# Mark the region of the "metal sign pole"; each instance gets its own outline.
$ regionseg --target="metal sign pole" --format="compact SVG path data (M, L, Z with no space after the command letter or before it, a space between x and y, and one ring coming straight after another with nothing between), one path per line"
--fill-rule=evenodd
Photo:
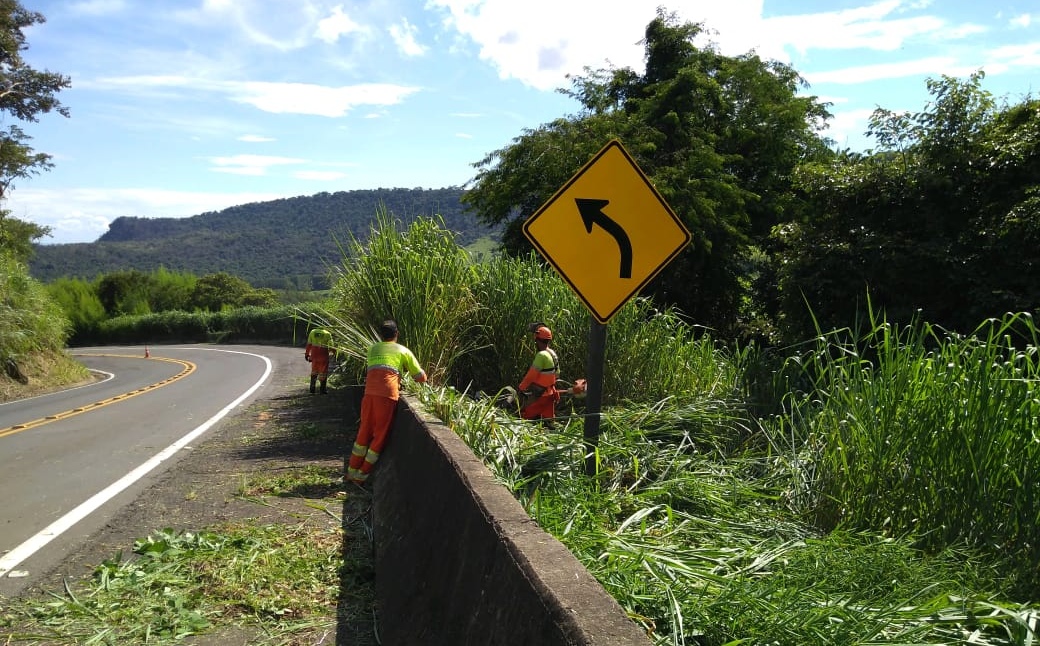
M593 317L590 318L589 349L586 372L587 385L585 406L586 412L584 423L584 450L585 454L584 467L586 476L594 476L596 472L596 452L600 430L600 426L603 385L603 378L605 366L605 351L607 331L606 324L600 323Z

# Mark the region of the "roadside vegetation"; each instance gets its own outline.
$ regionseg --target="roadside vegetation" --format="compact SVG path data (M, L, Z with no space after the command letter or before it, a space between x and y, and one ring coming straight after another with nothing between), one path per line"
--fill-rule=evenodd
M602 424L594 478L583 475L583 409L581 400L564 400L556 429L527 424L497 404L497 390L518 380L531 353L525 325L543 319L552 327L565 381L583 376L588 315L574 294L537 259L499 259L469 267L461 250L446 249L451 233L422 222L398 231L386 220L344 262L332 325L340 343L357 362L372 337L366 327L378 311L400 322L403 342L417 351L436 383L413 388L425 407L458 432L544 528L568 546L658 644L776 643L781 644L1030 644L1040 611L1034 604L1040 554L1035 527L1038 400L1037 329L1027 314L986 321L970 336L951 333L925 322L894 326L880 312L867 312L862 328L825 332L781 357L752 347L737 350L640 299L629 302L609 325ZM440 249L423 264L408 261L418 249ZM455 305L450 313L436 309L444 301Z

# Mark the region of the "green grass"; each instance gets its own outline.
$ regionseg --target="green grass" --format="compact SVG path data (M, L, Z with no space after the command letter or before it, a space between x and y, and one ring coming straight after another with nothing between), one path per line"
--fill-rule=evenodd
M1031 644L1038 611L1032 604L1038 586L1035 518L1040 517L1034 467L1038 462L1037 335L1029 317L1014 315L984 324L974 337L956 337L924 324L898 330L875 317L864 333L832 332L785 358L753 348L731 348L638 298L628 302L609 324L604 382L604 415L595 454L596 476L585 477L582 408L565 406L553 431L523 422L495 406L495 394L521 375L531 352L524 328L533 319L549 321L566 376L581 376L588 316L560 279L534 259L496 258L442 289L465 295L466 325L438 319L438 338L476 335L476 348L443 365L432 386L414 389L424 406L458 433L541 525L566 544L657 644ZM426 307L426 299L408 299L387 282L413 284L426 269L404 262L392 274L368 273L368 291L385 297L384 310ZM399 254L370 261L374 266L393 262ZM379 257L393 246L365 250Z
M337 633L337 623L353 620L344 614L355 613L354 622L368 623L367 611L374 603L371 551L368 541L345 541L338 513L343 507L341 502L316 498L305 503L310 510L328 518L328 522L262 523L252 520L230 522L194 531L161 530L135 542L131 555L117 553L97 566L90 581L67 584L61 592L50 591L43 597L0 600L0 628L6 644L176 644L191 635L203 635L232 626L243 626L264 636L263 644L306 643ZM341 470L311 466L274 473L259 473L244 480L238 495L265 505L270 497L297 497L318 491L330 495ZM347 519L352 536L371 537L363 517Z

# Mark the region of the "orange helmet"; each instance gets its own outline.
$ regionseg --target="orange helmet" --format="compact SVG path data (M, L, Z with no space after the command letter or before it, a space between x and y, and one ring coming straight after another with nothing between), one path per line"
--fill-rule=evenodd
M543 325L536 328L533 333L536 340L552 340L552 334L551 330L547 327Z

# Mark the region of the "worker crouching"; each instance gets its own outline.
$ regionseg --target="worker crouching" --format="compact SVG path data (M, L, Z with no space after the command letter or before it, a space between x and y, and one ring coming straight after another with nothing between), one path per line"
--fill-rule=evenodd
M550 425L555 417L555 406L560 400L560 394L556 387L558 359L556 353L550 346L552 339L552 331L541 322L530 325L537 351L532 363L519 385L518 392L525 393L526 400L520 412L523 419L544 420Z

